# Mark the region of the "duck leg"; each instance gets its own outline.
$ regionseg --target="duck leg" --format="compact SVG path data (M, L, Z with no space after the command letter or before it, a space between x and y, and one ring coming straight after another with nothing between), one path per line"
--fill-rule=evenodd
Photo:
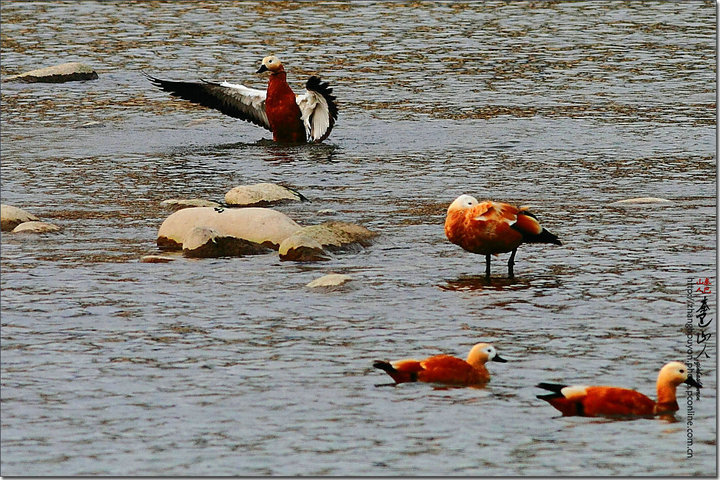
M485 275L486 279L490 280L490 272L491 256L492 255L488 254L486 256L486 266Z
M508 274L509 278L514 278L514 269L513 271L514 263L514 259L516 254L517 248L513 249L510 257L508 263Z

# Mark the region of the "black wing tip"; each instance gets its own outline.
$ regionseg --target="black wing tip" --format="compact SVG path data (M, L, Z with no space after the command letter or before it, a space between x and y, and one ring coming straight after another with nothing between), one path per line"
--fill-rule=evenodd
M322 137L316 140L316 143L320 143L328 137L338 117L339 111L336 96L332 95L333 89L330 87L328 82L322 82L319 76L313 75L306 81L306 89L310 91L314 91L324 97L328 104L329 114L331 118L331 126Z
M540 234L536 235L528 235L526 239L527 243L547 243L561 246L562 242L558 239L557 235L554 234L543 228Z
M331 102L335 104L336 98L332 93L334 88L330 87L328 82L322 82L320 77L313 75L307 80L306 85L306 89L318 92L325 97L333 101Z
M145 77L155 86L165 91L170 92L172 95L176 89L176 85L180 83L180 82L173 81L169 80L165 80L155 77L144 72L142 72Z
M377 360L373 362L373 367L387 372L393 371L395 370L389 362L380 360Z
M541 382L536 385L536 387L554 392L555 394L560 393L563 388L567 387L567 385L544 382Z
M152 84L161 88L164 81L158 78L151 75L144 71L141 71L142 75L144 75Z
M185 88L188 86L205 84L215 86L221 85L217 82L200 79L199 82L193 82L169 80L164 80L153 76L143 71L142 74L154 85L162 89L171 93L175 93L180 89Z
M540 235L543 240L545 242L557 245L562 246L562 242L558 239L557 235L554 234L545 229L544 228Z
M325 89L329 87L329 82L322 82L319 76L314 75L309 77L306 83L306 88L314 90L321 88Z

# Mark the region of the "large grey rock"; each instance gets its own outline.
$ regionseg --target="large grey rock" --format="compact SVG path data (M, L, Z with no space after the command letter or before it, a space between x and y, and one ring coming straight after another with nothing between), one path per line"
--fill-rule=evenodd
M307 261L317 261L329 258L328 252L353 249L369 246L372 240L377 234L359 225L336 221L333 221L302 228L283 240L279 247L279 253L281 260Z
M49 223L38 221L27 221L29 222L24 222L16 226L12 231L12 233L50 233L57 232L61 230L58 226Z
M258 243L235 237L222 235L210 228L204 227L194 227L186 237L183 243L183 255L195 258L208 258L228 256L240 256L267 253L270 249Z
M84 64L76 62L72 62L30 71L17 75L6 77L4 81L19 81L31 83L35 82L58 83L83 80L93 80L98 78L98 74L90 67Z
M20 224L24 222L35 221L39 220L37 217L17 207L3 204L0 207L0 230L5 231L11 231L17 227Z
M186 239L193 229L197 227L204 227L214 230L219 236L243 239L276 249L283 240L302 227L283 213L268 208L252 207L246 208L197 207L193 208L185 208L175 212L164 221L158 232L157 246L164 249L182 249Z
M235 187L226 193L225 197L225 201L228 205L239 206L264 206L294 201L301 201L307 199L296 191L280 185L269 183L258 183L258 184L239 186Z

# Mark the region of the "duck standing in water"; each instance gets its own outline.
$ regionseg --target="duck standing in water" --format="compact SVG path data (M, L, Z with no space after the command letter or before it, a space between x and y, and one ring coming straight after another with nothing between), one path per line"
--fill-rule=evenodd
M444 228L447 238L453 243L472 253L485 255L486 261L485 278L490 279L491 254L512 252L508 262L508 277L514 278L514 260L517 249L522 243L551 243L557 245L562 245L558 237L542 227L535 216L523 207L519 208L508 204L489 201L480 202L470 195L461 195L451 203L448 209Z
M249 88L242 85L225 82L220 83L207 81L193 82L169 81L146 75L153 84L175 96L219 111L227 115L247 121L263 127L273 132L273 141L284 143L320 143L328 137L337 120L338 110L336 99L327 82L322 82L318 76L312 76L306 81L306 93L296 95L286 81L286 73L283 65L277 57L269 56L264 58L260 67L256 73L270 72L267 91Z

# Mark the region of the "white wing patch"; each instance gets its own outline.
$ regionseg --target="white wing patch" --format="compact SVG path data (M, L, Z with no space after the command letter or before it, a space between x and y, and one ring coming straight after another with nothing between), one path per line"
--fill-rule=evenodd
M224 81L219 86L231 89L233 99L234 98L244 105L252 109L254 115L269 127L269 122L265 110L266 91L250 88L240 84L234 84Z
M305 127L307 136L310 141L316 141L320 140L332 125L331 120L330 111L326 99L318 93L307 89L306 93L301 95L296 95L296 100L301 112L301 119Z
M588 386L584 385L576 385L574 386L568 386L560 390L562 394L566 399L570 399L580 397L585 397Z

